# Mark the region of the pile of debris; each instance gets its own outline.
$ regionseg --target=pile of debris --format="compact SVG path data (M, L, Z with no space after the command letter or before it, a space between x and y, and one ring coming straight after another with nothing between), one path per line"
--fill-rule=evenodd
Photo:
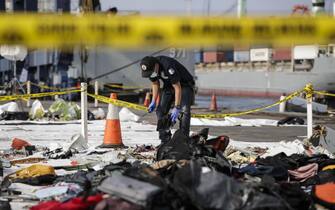
M32 145L28 142L19 139L13 140L12 149L0 153L2 159L0 170L7 169L1 184L0 209L10 209L23 208L35 210L83 209L108 210L173 209L221 209L225 210L306 209L319 209L324 208L335 209L335 160L331 154L313 153L304 153L288 155L282 152L271 156L264 156L267 152L267 148L250 147L243 150L230 145L230 140L228 136L220 136L208 139L208 129L204 129L188 138L178 129L170 141L156 148L149 145L142 145L134 148L120 149L89 149L80 136L74 137L73 142L66 148L62 147L46 148ZM305 151L309 151L312 147L317 151L311 144Z

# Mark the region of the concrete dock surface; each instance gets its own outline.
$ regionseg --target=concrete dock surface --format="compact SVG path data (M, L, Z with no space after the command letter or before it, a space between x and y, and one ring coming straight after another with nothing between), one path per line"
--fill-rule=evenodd
M291 141L298 139L305 139L307 132L307 127L299 125L300 126L282 126L278 127L274 126L249 127L245 126L191 126L191 131L198 131L205 127L209 127L209 134L213 136L226 135L237 141L260 142L276 142L284 140ZM306 113L288 112L281 113L271 112L258 112L252 114L244 115L238 117L244 119L263 119L280 120L290 116L300 117L306 121ZM315 125L320 124L335 129L335 118L332 114L320 115L313 114L313 124ZM155 113L147 113L135 110L130 110L139 116L141 121L146 121L155 126L157 121ZM192 113L214 113L202 108L192 107ZM108 104L99 102L99 107L103 109L107 114ZM19 107L25 111L29 111L25 102L20 102ZM43 106L47 109L53 102L53 101L42 101ZM89 110L96 109L91 101L89 104ZM233 110L224 110L224 113L229 113L234 112ZM179 125L175 125L176 130ZM215 119L219 121L224 119ZM79 106L81 104L77 102Z

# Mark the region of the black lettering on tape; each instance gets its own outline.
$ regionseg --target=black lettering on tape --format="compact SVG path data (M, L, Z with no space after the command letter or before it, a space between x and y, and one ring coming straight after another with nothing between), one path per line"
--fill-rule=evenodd
M24 41L24 36L20 33L17 31L10 29L8 30L4 30L2 36L1 34L1 39L4 43L8 44L23 43Z
M89 26L89 29L94 33L98 32L99 33L104 33L102 34L106 33L107 29L107 27L103 24L93 24Z
M306 35L310 36L314 36L316 32L316 28L314 24L298 24L294 23L296 24L286 24L279 26L279 27L276 31L278 34L283 35L301 35L306 36Z
M327 40L326 41L328 40L328 42L334 42L335 40L335 30L331 30L333 31L330 31L328 35L326 36Z
M179 29L179 31L182 32L180 33L184 35L188 35L192 34L192 26L189 24L184 23L184 24L181 25Z
M305 34L306 33L312 36L313 36L315 35L317 30L315 25L307 24L309 25L304 25L302 28L300 25L299 29L300 27L301 32Z
M241 36L241 27L238 25L218 25L204 24L202 28L202 33L205 35L214 35L222 37L224 36L229 37L233 37L237 38Z
M89 25L88 29L91 31L89 33L92 35L96 35L98 36L98 40L104 42L108 36L107 33L108 35L108 27L107 29L106 25L97 23L98 24L93 24Z
M271 37L272 35L270 26L265 24L257 24L253 27L254 35L257 36L259 37L257 38L264 37Z
M128 33L129 33L130 29L129 25L125 24L120 24L116 26L101 24L97 23L99 24L91 24L88 29L94 33L106 34L107 36L107 33L115 33L125 35Z
M117 31L119 34L123 34L124 35L129 33L130 29L129 25L127 24L121 24L117 26Z
M37 26L37 32L42 35L50 35L67 34L71 34L75 33L77 29L76 25L72 24L64 24L56 23L54 24L42 24Z
M159 33L156 31L151 31L153 32L149 32L146 36L145 34L145 41L152 43L155 43L162 42L164 39L163 35Z

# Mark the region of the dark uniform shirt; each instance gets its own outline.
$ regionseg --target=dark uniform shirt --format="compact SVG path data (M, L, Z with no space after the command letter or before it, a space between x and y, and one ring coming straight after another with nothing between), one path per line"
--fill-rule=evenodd
M159 74L155 73L155 72L151 75L149 79L153 82L160 80L163 81L164 85L163 88L171 88L173 83L174 84L180 82L182 87L183 86L188 86L193 87L194 85L194 81L193 77L183 65L176 60L172 58L165 56L157 56L156 58L158 59L159 63Z

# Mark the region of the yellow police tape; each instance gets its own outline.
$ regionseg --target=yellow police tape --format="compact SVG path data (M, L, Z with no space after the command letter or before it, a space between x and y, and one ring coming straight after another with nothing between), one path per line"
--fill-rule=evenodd
M117 16L109 17L103 14L75 16L74 15L44 14L0 14L0 44L22 44L29 47L47 48L60 47L67 47L84 44L87 45L106 45L114 47L127 48L140 48L152 46L157 47L167 46L174 45L172 46L194 47L223 44L236 45L251 44L281 44L289 45L293 44L324 43L330 43L334 42L335 36L335 19L331 17L267 17L263 18L259 17L247 17L239 19L230 17L169 17L157 16L153 17L135 16Z
M79 89L76 87L65 88L51 87L46 85L42 85L34 83L31 82L31 85L45 89L50 90L57 90L61 91L70 90ZM120 88L129 90L140 89L145 89L145 87L133 86L116 85L105 84L106 86L114 88ZM26 83L23 84L26 85Z
M325 91L314 91L314 93L321 95L329 96L334 97L335 97L335 94L329 93Z
M304 88L304 92L306 93L306 98L308 99L312 99L314 91L313 86L311 83L307 83L309 84L306 84Z
M261 111L278 105L283 102L289 101L290 100L295 97L300 95L305 90L299 90L301 91L297 91L287 96L283 99L276 102L270 105L265 106L258 108L253 109L245 111L233 113L212 114L192 114L192 117L197 118L208 118L206 119L215 118L221 118L228 117L239 116L253 113Z
M114 88L118 88L126 90L134 90L143 89L147 89L148 87L130 86L118 85L106 84L104 85L110 87Z
M115 99L112 99L104 96L87 93L89 94L87 95L98 100L99 101L106 103L109 103L117 106L124 107L137 110L143 111L147 111L148 108L144 106L128 102Z
M314 91L312 86L307 85L304 89L294 92L283 99L276 102L272 104L258 108L253 109L240 112L230 113L206 114L192 114L192 117L197 118L204 118L208 119L215 118L222 118L235 116L239 116L253 113L257 112L279 105L280 103L288 101L295 97L300 95L301 93L312 94L309 92L313 91L312 93L320 94L324 95L335 96L335 94L328 93L323 91ZM70 90L57 92L52 92L40 93L20 95L0 96L0 101L8 101L22 99L36 98L49 96L62 95L72 93L81 92L81 89ZM120 100L108 98L108 97L88 93L87 95L100 101L105 103L112 104L117 106L124 107L141 111L147 111L147 107L140 105Z
M82 90L76 89L78 90L72 90L56 92L37 93L32 94L16 95L4 96L0 96L0 101L7 101L23 99L36 98L44 97L49 96L62 95L72 93L80 92Z
M273 104L262 107L241 112L232 113L212 114L192 114L192 117L197 118L204 118L208 119L213 118L222 118L226 117L239 116L256 112L270 108L280 104L280 103L288 101L305 91L304 90L300 90L293 93L287 96L283 99L278 101ZM87 95L105 103L110 103L114 105L122 107L126 107L132 109L143 111L147 111L148 108L144 106L119 100L114 99L110 99L110 98L98 95L90 94Z
M63 88L51 87L46 85L42 85L34 83L31 82L31 85L42 88L42 89L51 90L65 91L78 89L77 87ZM26 86L26 83L25 84Z

